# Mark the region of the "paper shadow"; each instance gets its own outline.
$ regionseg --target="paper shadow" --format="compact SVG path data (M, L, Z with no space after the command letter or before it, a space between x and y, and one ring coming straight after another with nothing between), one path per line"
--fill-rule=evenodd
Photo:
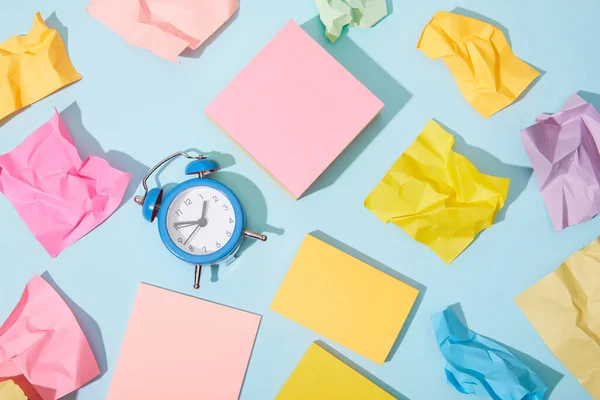
M259 325L257 329L257 333L255 336L252 346L250 354L248 359L249 359L248 365L246 369L244 375L238 396L238 400L241 398L246 379L248 374L248 370L250 369L250 362L256 343L258 337L260 332L260 327L262 323L262 315L260 320ZM247 312L249 311L243 310L241 310ZM227 305L226 305L228 307L232 307Z
M76 101L66 108L60 113L73 139L80 157L84 160L91 155L105 159L112 167L124 172L131 174L131 178L119 208L133 197L142 179L149 169L148 167L127 154L119 151L111 150L105 152L99 143L84 126L80 109Z
M460 303L455 303L447 307L450 310L454 313L459 321L467 328L468 328L468 324L461 305Z
M357 157L372 141L409 100L412 95L359 47L347 37L339 40L333 45L325 36L323 26L318 16L300 25L304 30L374 94L384 103L383 109L351 143L309 188L302 197L312 194L333 184L354 161Z
M0 128L2 127L11 120L11 119L25 111L31 107L31 105L29 105L24 107L23 107L9 114L0 120Z
M542 380L548 387L543 399L548 400L552 392L564 376L564 375L546 365L529 355L500 342L496 341L499 344L505 347L519 359L533 370Z
M593 106L597 111L600 110L600 94L595 93L586 91L578 91L577 94L582 98L589 103L593 105ZM558 113L558 110L554 111Z
M62 290L56 283L47 271L41 275L57 292L67 304L74 315L86 338L91 348L100 370L100 375L89 382L86 385L99 379L107 372L107 358L102 333L100 328L96 321L86 312L80 307L68 296ZM76 392L64 397L64 399L76 398Z
M399 400L409 400L408 398L400 393L392 387L378 378L374 375L360 366L326 343L321 340L316 340L315 343L333 355L341 361L372 382L390 394L395 398Z
M461 15L473 18L487 23L493 25L499 29L505 36L512 51L512 43L508 29L503 25L497 21L486 16L461 7L457 7L450 12ZM539 73L539 76L528 85L528 86L519 96L512 104L514 104L518 102L526 96L535 86L541 78L545 75L546 71L530 63L525 60L522 60Z
M531 68L535 69L539 74L539 76L532 81L529 85L518 97L512 104L515 104L519 102L525 97L526 97L531 90L535 87L541 78L545 75L546 71L526 61L522 60L523 61L528 64Z
M68 51L68 28L60 21L55 12L53 12L45 21L49 28L55 29L62 39Z
M531 167L524 167L512 165L504 163L490 153L482 149L467 144L462 136L439 121L434 120L441 126L455 137L454 151L466 157L477 169L481 173L498 177L510 178L509 190L504 207L498 211L494 223L499 223L505 219L508 209L512 204L526 188L533 171Z
M419 293L407 318L388 355L385 361L387 362L392 359L404 338L411 324L414 319L422 301L426 291L426 286L404 275L357 250L334 238L318 230L310 233L314 237L340 250L365 263L403 282L419 290Z
M512 354L526 365L541 378L548 388L544 395L544 399L549 399L550 395L560 381L565 376L534 358L501 342L483 335L480 335L508 349ZM469 328L460 303L456 303L448 307L455 313L455 314L461 323L467 328Z
M387 12L388 12L386 17L381 20L383 20L387 18L393 13L394 9L393 0L386 0L386 2Z
M209 46L221 35L223 31L227 29L238 17L241 5L240 1L240 5L233 15L222 25L205 41L196 49L186 48L180 55L181 57L198 59L202 54L205 49Z

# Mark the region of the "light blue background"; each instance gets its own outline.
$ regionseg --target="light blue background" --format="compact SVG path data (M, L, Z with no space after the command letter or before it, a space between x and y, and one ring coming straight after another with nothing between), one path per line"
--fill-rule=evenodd
M550 399L587 399L591 398L546 347L512 299L558 266L567 256L593 240L600 231L600 218L554 233L520 140L519 130L531 124L540 112L557 111L571 93L581 90L600 93L600 57L597 49L599 1L519 0L488 1L464 0L394 1L392 14L371 30L353 29L328 50L387 104L383 112L326 172L304 198L294 201L205 117L203 109L291 17L324 43L313 1L243 0L236 19L201 51L181 59L181 64L164 61L145 49L135 48L86 13L87 0L0 0L0 40L28 31L36 10L67 39L69 55L84 79L31 107L0 127L0 154L10 150L53 115L53 106L61 112L82 155L103 155L115 166L134 173L137 185L146 169L171 152L190 148L219 152L216 157L228 167L217 176L237 192L248 213L249 228L269 234L269 242L251 244L235 264L218 272L218 282L211 282L211 274L205 271L200 292L192 289L193 269L171 256L161 244L156 227L143 221L140 208L129 198L137 188L132 188L125 203L110 219L52 260L37 242L7 200L0 195L0 322L11 312L30 276L46 272L79 308L75 311L91 341L104 375L69 398L105 399L139 282L146 282L264 315L241 395L241 399L272 399L317 335L268 309L270 303L304 235L311 231L380 268L403 274L427 289L391 360L380 366L334 343L327 342L397 394L413 399L465 399L444 381L444 361L436 346L429 315L460 301L471 329L526 353L555 387ZM512 178L509 206L502 220L486 231L451 265L444 264L434 253L391 224L385 225L363 206L363 199L432 117L458 133L456 149L469 157L482 171ZM523 99L486 121L464 101L443 61L430 61L415 47L423 28L437 10L452 10L456 7L491 18L507 28L516 55L546 72ZM162 184L181 181L185 163L179 160L159 176Z

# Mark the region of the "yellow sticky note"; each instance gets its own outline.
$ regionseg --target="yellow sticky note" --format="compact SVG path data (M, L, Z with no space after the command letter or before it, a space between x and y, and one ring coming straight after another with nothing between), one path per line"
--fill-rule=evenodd
M503 32L493 25L476 19L453 13L439 11L425 27L417 47L431 59L441 58L452 73L463 96L481 115L487 118L514 102L529 85L539 76L539 72L515 56Z
M0 400L28 400L24 393L22 389L13 381L9 379L5 381L0 382Z
M307 234L271 305L271 309L292 320L380 364L384 362L400 331L418 295L418 290Z
M518 296L515 301L525 314L552 353L557 357L595 399L600 399L600 237L588 246L572 255L553 272Z
M70 62L64 43L56 30L48 28L38 12L34 18L32 30L26 35L15 36L0 44L0 120L25 107L82 78Z
M393 396L388 393L317 344L313 342L276 397L275 400L359 400L394 400Z
M414 239L426 245L442 258L446 263L450 263L471 243L480 231L492 225L497 213L503 206L506 200L510 179L482 174L463 156L453 151L454 137L432 119L425 127L417 138L392 166L381 181L368 196L365 201L365 206L384 222L392 222L401 228Z

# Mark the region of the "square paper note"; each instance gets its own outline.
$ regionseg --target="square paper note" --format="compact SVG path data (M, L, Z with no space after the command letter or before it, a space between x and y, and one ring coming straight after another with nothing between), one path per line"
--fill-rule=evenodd
M314 342L309 348L274 400L336 399L353 400L394 400L393 396L386 392L362 375Z
M210 119L229 135L295 198L299 198L344 149L379 112L384 104L376 97L294 22L290 21L208 106L205 111Z
M271 309L328 338L380 364L384 362L406 319L418 295L418 290L307 234L272 304Z
M155 400L175 399L182 400L234 400L238 399L254 343L261 317L258 315L147 285L141 283L133 308L107 399L112 400L130 400L134 399Z

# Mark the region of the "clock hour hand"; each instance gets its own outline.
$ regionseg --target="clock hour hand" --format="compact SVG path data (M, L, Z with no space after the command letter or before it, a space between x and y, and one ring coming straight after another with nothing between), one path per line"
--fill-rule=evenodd
M208 207L208 201L205 200L203 203L203 206L200 219L199 218L198 223L203 223L204 227L207 224L206 213Z

